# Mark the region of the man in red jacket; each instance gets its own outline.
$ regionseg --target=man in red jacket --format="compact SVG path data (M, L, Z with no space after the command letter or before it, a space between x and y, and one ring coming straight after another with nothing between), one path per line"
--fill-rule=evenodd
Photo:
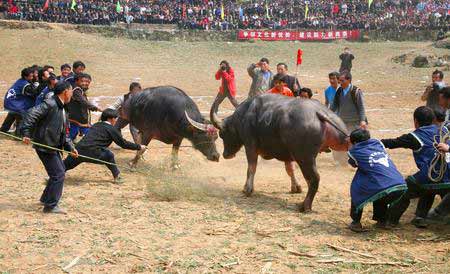
M217 112L219 106L223 101L227 97L235 108L239 105L239 104L235 98L236 94L236 90L234 70L230 66L228 62L224 60L220 64L219 70L216 72L215 76L216 80L222 79L222 83L218 93L214 101L213 105L213 109Z

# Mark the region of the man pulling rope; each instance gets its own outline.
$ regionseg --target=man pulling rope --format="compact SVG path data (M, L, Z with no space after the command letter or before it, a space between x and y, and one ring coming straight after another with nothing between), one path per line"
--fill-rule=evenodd
M61 155L54 150L46 147L65 149L71 152L73 157L78 157L78 153L73 144L67 135L68 121L66 113L64 109L64 105L70 102L73 92L70 83L66 82L61 82L56 85L54 92L55 95L41 104L30 109L24 120L23 127L23 142L28 145L31 144L31 137L37 142L46 146L41 146L33 145L36 151L47 172L49 179L40 200L44 205L43 212L47 213L66 214L66 212L58 206L59 201L62 195L65 176L65 167Z

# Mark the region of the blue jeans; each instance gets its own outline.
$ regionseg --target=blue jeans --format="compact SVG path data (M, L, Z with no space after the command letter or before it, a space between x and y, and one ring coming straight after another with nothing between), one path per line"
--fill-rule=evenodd
M49 153L36 150L36 151L48 174L49 178L47 185L42 194L40 200L47 208L51 208L56 207L62 195L65 176L65 167L62 159L60 153Z
M73 123L71 123L70 126L69 135L71 140L73 140L81 133L83 136L87 134L89 130L89 128L85 127L81 127Z

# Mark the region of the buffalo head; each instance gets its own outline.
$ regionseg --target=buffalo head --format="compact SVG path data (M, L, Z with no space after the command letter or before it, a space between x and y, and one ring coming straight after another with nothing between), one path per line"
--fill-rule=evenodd
M224 120L220 120L217 116L215 109L211 108L210 113L210 117L211 121L215 128L219 129L219 137L223 140L224 148L223 156L225 159L229 159L233 158L243 145L243 144L236 129L236 123L240 123L240 121L236 121L239 119L235 119L233 115L228 117Z
M218 137L216 128L212 125L205 122L198 122L194 120L190 117L185 110L185 115L188 121L193 128L193 134L191 140L195 149L199 150L202 154L206 156L208 160L218 162L220 157L219 153L218 153L216 148L215 141Z

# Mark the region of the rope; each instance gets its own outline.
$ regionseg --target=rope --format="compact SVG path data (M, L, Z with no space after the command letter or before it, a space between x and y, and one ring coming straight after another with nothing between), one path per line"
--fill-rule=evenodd
M31 141L31 144L41 147L51 150L56 151L62 153L71 154L71 152L61 149L53 147L43 144L38 143L33 141ZM101 163L105 164L119 167L124 168L128 168L130 167L121 166L117 164L109 162L94 158L82 155L78 155L78 157L84 158L87 159ZM10 137L17 140L22 141L22 138L16 136L8 133L2 132L0 130L0 134Z
M439 140L436 139L437 135L434 136L433 145L437 152L433 158L430 164L428 171L428 177L433 183L441 182L447 170L446 153L440 152L437 148L438 143L447 143L450 139L450 133L446 125L444 124L440 127L439 136ZM439 166L439 170L437 170L437 166ZM433 176L433 174L437 174L437 176Z
M119 164L109 162L79 154L78 157L79 157L87 159L101 163L108 165L116 166L117 167L126 169L135 172L137 171L127 166L117 165ZM61 149L42 144L32 141L31 140L31 144L51 150L56 151L62 153L71 154L71 152ZM5 132L0 131L0 134L4 135L17 140L22 141L22 138L16 136ZM152 149L156 148L157 149L163 149L172 148L170 147L152 147ZM203 142L197 145L206 144L209 142ZM182 147L194 147L192 146L184 145L186 146L179 146Z

